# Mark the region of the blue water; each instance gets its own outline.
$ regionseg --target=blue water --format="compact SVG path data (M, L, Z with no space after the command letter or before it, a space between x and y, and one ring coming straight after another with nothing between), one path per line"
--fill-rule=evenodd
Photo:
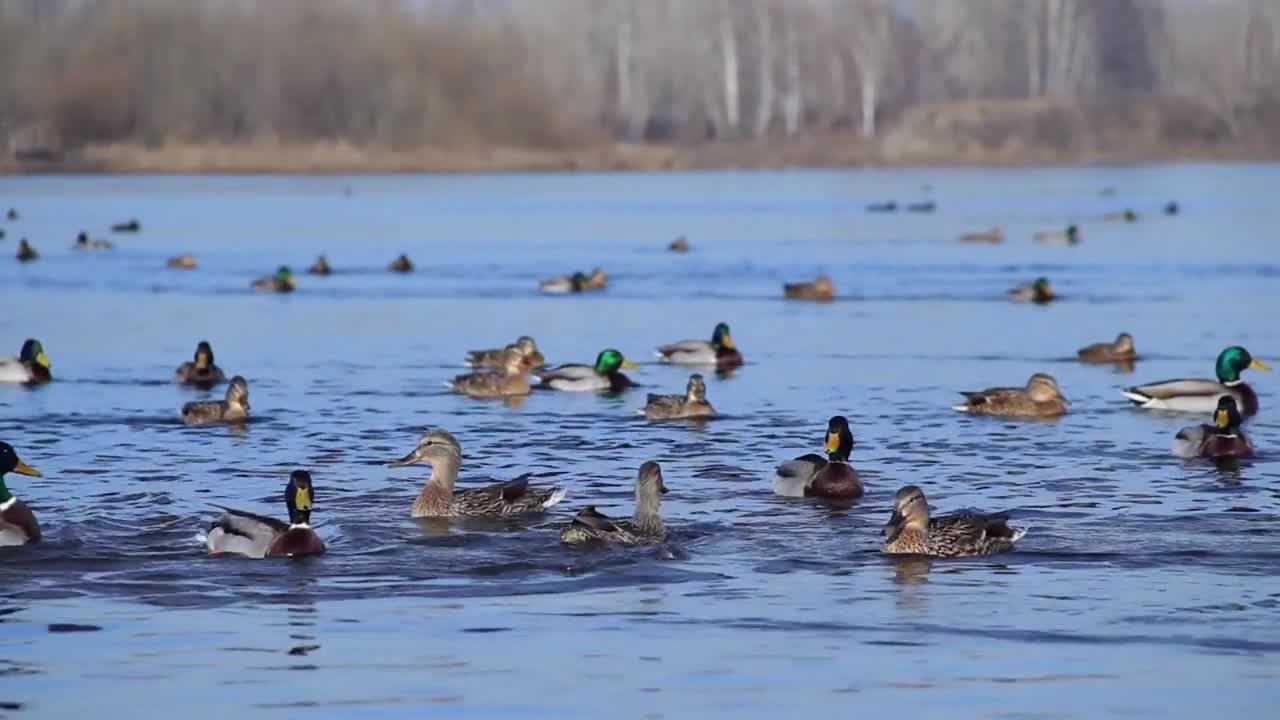
M45 477L9 476L10 487L36 510L47 536L38 546L0 549L0 718L75 717L553 717L768 717L800 711L821 718L865 709L927 717L1266 716L1280 698L1280 463L1276 373L1249 372L1263 410L1245 426L1261 454L1232 471L1173 458L1168 447L1179 426L1207 420L1133 411L1117 388L1174 376L1207 377L1221 348L1240 343L1265 362L1280 361L1280 207L1274 200L1280 165L1132 168L336 178L33 177L0 179L0 209L19 209L0 244L0 353L15 353L26 336L43 340L57 381L36 389L0 385L0 435ZM464 446L463 485L533 473L535 483L565 485L569 497L548 515L504 522L416 523L407 515L426 468L384 468L436 425L452 430ZM513 405L458 398L443 387L468 349L498 346L530 333L551 362L588 362L610 345L645 365L630 376L645 387L619 397L539 393ZM952 561L892 560L876 552L893 493L908 482L923 486L935 510L1008 510L1030 532L1011 555ZM330 552L293 563L207 557L197 537L224 504L283 517L279 496L291 468L310 468L318 491L314 521ZM729 378L708 377L708 397L723 416L705 425L651 424L636 414L646 392L681 392L689 371L650 363L654 345L709 333L726 320L748 364ZM629 515L635 470L648 458L661 462L669 488L662 510L676 540L661 548L561 549L557 529L583 504ZM850 508L772 496L768 480L776 463L818 449L830 415L849 416L868 495ZM182 427L176 416L183 402L217 396L167 382L200 338L212 341L221 367L249 378L254 420L244 429ZM954 414L959 390L1021 384L1036 370L1054 374L1073 406L1060 421L1016 422ZM1144 358L1132 371L1075 363L1075 348L1131 331ZM300 279L293 296L253 295L247 284L285 262L300 271L323 251L338 274ZM602 265L612 285L599 295L539 297L537 279ZM782 301L780 284L830 274L841 298L826 305ZM1064 299L1045 308L1009 304L1005 289L1047 275ZM933 199L935 214L866 214L865 203ZM1032 232L1080 224L1079 247L1039 246ZM1000 246L961 245L956 236L1001 224L1008 239ZM84 254L70 248L79 229L117 242L113 252ZM31 265L9 259L24 235L43 255ZM1143 216L1136 224L1101 222L1101 214L1131 206ZM383 269L401 251L419 268L405 277ZM189 251L200 269L166 270L164 259ZM141 234L110 236L110 223L139 218ZM663 250L679 234L694 246L682 257ZM1177 218L1158 213L1170 198L1182 203Z

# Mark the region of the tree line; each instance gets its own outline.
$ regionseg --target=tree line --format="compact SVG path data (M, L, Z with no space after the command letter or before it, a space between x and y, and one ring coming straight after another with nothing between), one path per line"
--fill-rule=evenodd
M67 148L96 143L331 141L390 146L493 144L550 148L610 141L702 142L712 140L754 140L826 132L849 132L873 139L909 109L926 104L979 99L1044 99L1192 98L1231 136L1243 131L1280 105L1280 1L1267 0L542 0L8 0L0 5L0 131L14 144L44 142Z

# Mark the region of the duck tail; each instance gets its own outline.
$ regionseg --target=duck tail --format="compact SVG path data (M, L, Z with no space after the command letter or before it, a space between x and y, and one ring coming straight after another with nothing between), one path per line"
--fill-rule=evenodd
M1121 393L1132 402L1138 405L1142 405L1148 402L1153 398L1140 392L1136 387L1121 389Z
M567 493L567 491L563 488L555 487L550 494L542 504L542 509L546 509L551 507L563 500Z
M951 406L953 410L958 412L967 413L971 411L971 406L967 403L963 404Z
M1010 527L1011 534L1010 539L1010 543L1015 543L1027 534L1027 529L1019 527Z

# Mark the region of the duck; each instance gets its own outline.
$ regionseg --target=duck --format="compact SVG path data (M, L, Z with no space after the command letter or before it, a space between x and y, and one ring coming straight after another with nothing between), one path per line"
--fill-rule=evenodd
M936 203L932 201L924 201L907 204L906 208L908 212L925 213L930 213L936 211Z
M586 278L583 287L584 290L598 290L603 289L607 286L608 278L604 270L600 267L596 267L592 271Z
M678 253L687 253L690 249L690 245L685 237L681 236L672 241L668 246L668 251Z
M188 402L181 408L181 416L184 423L190 425L221 423L243 423L247 421L250 408L247 383L244 377L237 375L232 378L222 401L208 401Z
M545 294L566 294L583 292L587 285L587 276L580 272L576 272L571 275L551 278L540 281L538 290Z
M882 553L917 555L945 558L983 556L1015 550L1015 543L1027 533L1024 528L1009 526L1007 514L989 514L966 512L931 518L925 495L918 486L909 485L896 492L892 515L881 532L887 537L881 548Z
M530 488L529 474L485 487L455 491L455 484L462 459L460 444L452 434L442 429L433 429L424 433L415 449L403 457L388 464L388 468L416 464L429 464L432 473L411 507L411 516L416 518L427 517L503 516L542 512L560 502L565 497L565 490L557 486L546 488Z
M1242 371L1249 369L1269 371L1271 367L1251 355L1248 350L1240 346L1231 346L1220 352L1215 363L1216 381L1204 379L1176 379L1125 388L1121 391L1123 395L1140 408L1146 409L1205 414L1216 411L1218 399L1225 395L1233 397L1243 417L1248 418L1258 413L1259 401L1256 392L1239 377Z
M1048 244L1067 244L1072 245L1077 244L1080 240L1080 236L1078 228L1075 224L1070 224L1062 231L1043 231L1035 233L1034 238L1037 242Z
M269 557L294 557L323 554L326 546L309 523L314 499L313 479L308 471L294 469L285 488L284 497L289 517L287 522L249 512L222 507L224 514L211 527L206 534L209 555L233 554L257 559Z
M113 224L111 227L111 231L115 233L138 233L141 229L140 222L136 219L131 219L125 222Z
M6 218L10 221L15 221L19 218L19 214L15 208L10 208L7 212Z
M829 301L834 299L834 289L832 281L824 274L811 282L784 283L784 297L794 299L800 299L820 301Z
M327 260L326 256L322 254L318 256L312 265L308 268L307 273L314 275L329 275L333 272Z
M184 254L182 255L169 258L166 262L166 267L174 269L194 269L198 266L195 257L191 254Z
M829 419L824 448L826 456L810 453L783 463L777 467L772 485L774 493L787 497L818 497L840 499L853 499L863 496L864 488L856 472L848 462L853 448L854 440L846 418L842 416L834 416Z
M251 283L251 287L258 291L282 293L290 293L296 289L296 282L290 268L286 266L280 266L274 275L258 278Z
M672 395L648 394L645 407L639 412L651 420L704 418L715 417L716 412L706 399L706 388L703 375L694 373L689 378L684 395Z
M409 273L413 271L414 267L412 263L409 259L406 254L402 254L390 263L388 268L391 272L402 273Z
M738 367L743 364L742 356L735 346L727 324L721 321L715 327L710 341L700 340L685 340L658 347L656 353L661 362L684 365L711 366L724 370Z
M1180 205L1175 201L1170 201L1163 207L1164 214L1170 216L1178 215L1180 211Z
M1230 395L1224 395L1219 398L1212 425L1204 424L1183 428L1176 434L1173 444L1173 454L1182 458L1196 458L1200 457L1217 459L1237 457L1250 457L1253 453L1250 442L1240 427L1242 420L1235 398Z
M897 203L894 201L887 201L889 202L873 203L866 205L866 212L895 212L897 209Z
M1105 213L1102 220L1109 221L1137 222L1138 218L1137 213L1131 209L1124 209L1126 210Z
M593 366L578 364L567 364L538 370L533 373L541 380L539 387L562 391L577 392L620 392L635 384L618 369L638 369L637 365L625 359L621 352L610 348L600 352Z
M1095 364L1099 363L1132 362L1138 359L1132 336L1126 332L1121 332L1113 342L1095 343L1079 349L1077 353L1078 357L1082 362Z
M175 371L173 382L185 385L191 385L207 389L226 381L223 371L215 364L213 351L209 342L202 340L198 344L191 361L182 363Z
M1001 226L996 226L986 232L980 232L968 233L960 236L960 242L977 243L986 243L997 244L1002 242L1004 238L1003 232Z
M595 543L616 543L630 545L655 544L665 542L669 537L669 532L662 521L659 512L661 496L668 492L660 466L656 461L647 461L640 466L635 484L635 509L631 520L615 520L599 512L595 506L588 506L577 513L572 522L560 531L560 541L566 545L583 545Z
M30 508L10 491L4 477L11 472L26 476L42 477L42 473L21 460L12 445L0 441L0 546L16 546L38 541L41 537L40 527Z
M43 349L42 343L35 339L27 339L21 347L18 357L6 357L0 358L0 382L31 384L39 384L51 382L51 364Z
M82 231L77 234L76 242L73 248L77 250L109 250L115 247L110 241L98 239L99 240L91 240L86 232Z
M1014 287L1008 291L1007 296L1011 301L1023 303L1046 304L1058 299L1046 277L1039 277L1032 283Z
M999 387L973 392L960 392L967 398L964 404L953 406L953 410L969 414L1045 418L1066 414L1069 403L1062 394L1056 380L1046 373L1034 373L1023 388Z
M457 376L447 383L448 387L455 392L474 398L497 398L526 395L530 393L532 387L524 374L530 371L520 350L513 348L512 352L506 353L504 357L504 366L499 370L488 369Z
M527 370L535 370L545 366L545 358L537 348L536 341L530 336L525 335L518 338L515 342L500 349L492 349L468 351L466 356L465 363L468 367L479 368L502 368L506 362L506 356L510 353L519 352L526 365Z
M16 254L16 259L21 262L28 262L36 260L39 256L36 250L31 246L26 238L22 238L19 243L18 250Z

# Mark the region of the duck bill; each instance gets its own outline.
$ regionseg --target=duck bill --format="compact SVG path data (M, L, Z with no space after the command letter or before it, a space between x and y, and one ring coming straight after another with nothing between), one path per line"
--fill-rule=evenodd
M51 369L51 364L49 360L43 351L36 355L35 360L37 364L46 368L47 369ZM1270 369L1269 367L1264 369Z
M825 449L828 454L838 452L840 445L840 434L833 432L829 432L827 435L825 445Z
M899 512L895 510L892 514L890 519L882 528L881 534L886 537L886 542L892 542L900 533L905 522L905 517Z
M1218 409L1215 413L1215 425L1220 429L1225 429L1229 426L1230 422L1229 412L1224 409Z
M387 467L400 467L413 464L419 461L419 455L416 447L415 450L400 458L387 463Z
M630 361L625 361L625 360L621 363L620 367L626 369L639 369L638 365Z
M12 471L22 475L37 477L42 477L42 473L36 469L19 460Z
M1272 367L1254 358L1250 363L1249 368L1259 370L1269 371L1273 369Z
M726 349L734 350L734 343L730 335L726 334L721 338L721 345Z

